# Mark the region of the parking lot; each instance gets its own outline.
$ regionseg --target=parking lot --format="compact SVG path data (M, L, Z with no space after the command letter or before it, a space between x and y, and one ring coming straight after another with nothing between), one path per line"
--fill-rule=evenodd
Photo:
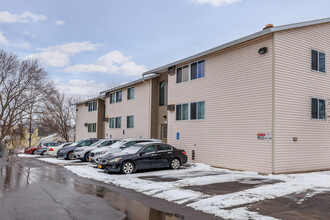
M259 175L253 172L247 172L233 171L211 167L204 164L194 164L190 163L182 167L178 170L168 170L168 169L139 172L130 175L114 174L107 174L90 163L85 163L78 160L65 160L53 158L44 158L28 155L18 155L22 157L31 157L49 163L61 166L79 176L82 177L125 188L134 190L145 195L166 200L170 202L192 208L199 211L217 216L224 219L327 219L330 215L330 211L327 206L330 200L330 172L321 172L281 175Z

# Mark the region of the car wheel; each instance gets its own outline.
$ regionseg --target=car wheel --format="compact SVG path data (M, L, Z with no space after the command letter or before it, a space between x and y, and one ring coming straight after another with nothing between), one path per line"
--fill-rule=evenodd
M86 162L90 160L89 159L90 152L87 152L84 157L84 161Z
M41 154L42 156L46 155L44 154L45 152L44 150Z
M73 154L73 152L69 152L67 156L68 161L69 160L73 160L74 159Z
M35 155L36 150L33 150L32 155Z
M177 158L175 158L171 160L170 167L172 169L178 169L179 168L181 164L179 159Z
M130 174L134 172L135 168L134 164L132 162L128 161L126 163L125 161L122 165L122 172L125 174Z

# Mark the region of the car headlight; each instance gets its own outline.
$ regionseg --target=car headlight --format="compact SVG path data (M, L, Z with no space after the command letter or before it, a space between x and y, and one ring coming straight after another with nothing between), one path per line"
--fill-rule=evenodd
M119 157L117 158L115 158L111 160L109 160L109 163L118 162L123 158Z

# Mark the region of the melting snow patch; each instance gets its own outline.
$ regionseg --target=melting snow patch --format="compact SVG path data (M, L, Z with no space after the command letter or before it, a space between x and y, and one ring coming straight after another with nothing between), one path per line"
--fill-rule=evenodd
M26 154L19 154L16 156L20 157L29 158L33 158L40 157L40 155L36 155Z

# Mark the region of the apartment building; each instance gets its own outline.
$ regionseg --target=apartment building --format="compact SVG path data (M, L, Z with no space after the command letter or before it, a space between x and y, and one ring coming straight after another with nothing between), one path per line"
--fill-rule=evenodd
M144 73L142 79L120 87L105 91L106 114L109 118L109 122L104 123L104 137L149 137L160 138L175 146L186 150L190 161L206 163L214 166L238 170L246 170L264 173L282 173L330 169L330 125L328 121L328 102L330 94L330 83L328 55L330 51L330 18L274 27L270 24L261 31L200 53L154 69ZM131 85L135 90L134 100L127 100L129 96ZM130 116L134 116L134 129L127 128L132 124ZM118 91L123 91L118 96L123 100L116 103ZM116 120L120 120L121 128L116 128Z
M154 138L163 140L163 142L167 143L167 73L165 74L154 74L117 87L106 90L101 92L99 97L86 100L76 103L77 114L76 118L76 140L88 138Z
M330 92L330 76L326 73L329 68L329 64L327 56L330 52L330 19L312 21L276 27L270 25L263 30L259 32L195 55L144 73L144 75L160 72L175 68L175 72L169 70L168 83L168 100L172 110L168 112L168 142L175 146L184 148L188 152L190 161L206 163L215 166L233 169L256 171L262 173L279 173L330 169L330 125L327 119L327 109Z
M105 116L104 112L105 104L105 96L99 96L94 98L89 99L79 102L75 103L76 107L76 135L75 140L78 141L83 139L94 138L104 138L104 124Z

